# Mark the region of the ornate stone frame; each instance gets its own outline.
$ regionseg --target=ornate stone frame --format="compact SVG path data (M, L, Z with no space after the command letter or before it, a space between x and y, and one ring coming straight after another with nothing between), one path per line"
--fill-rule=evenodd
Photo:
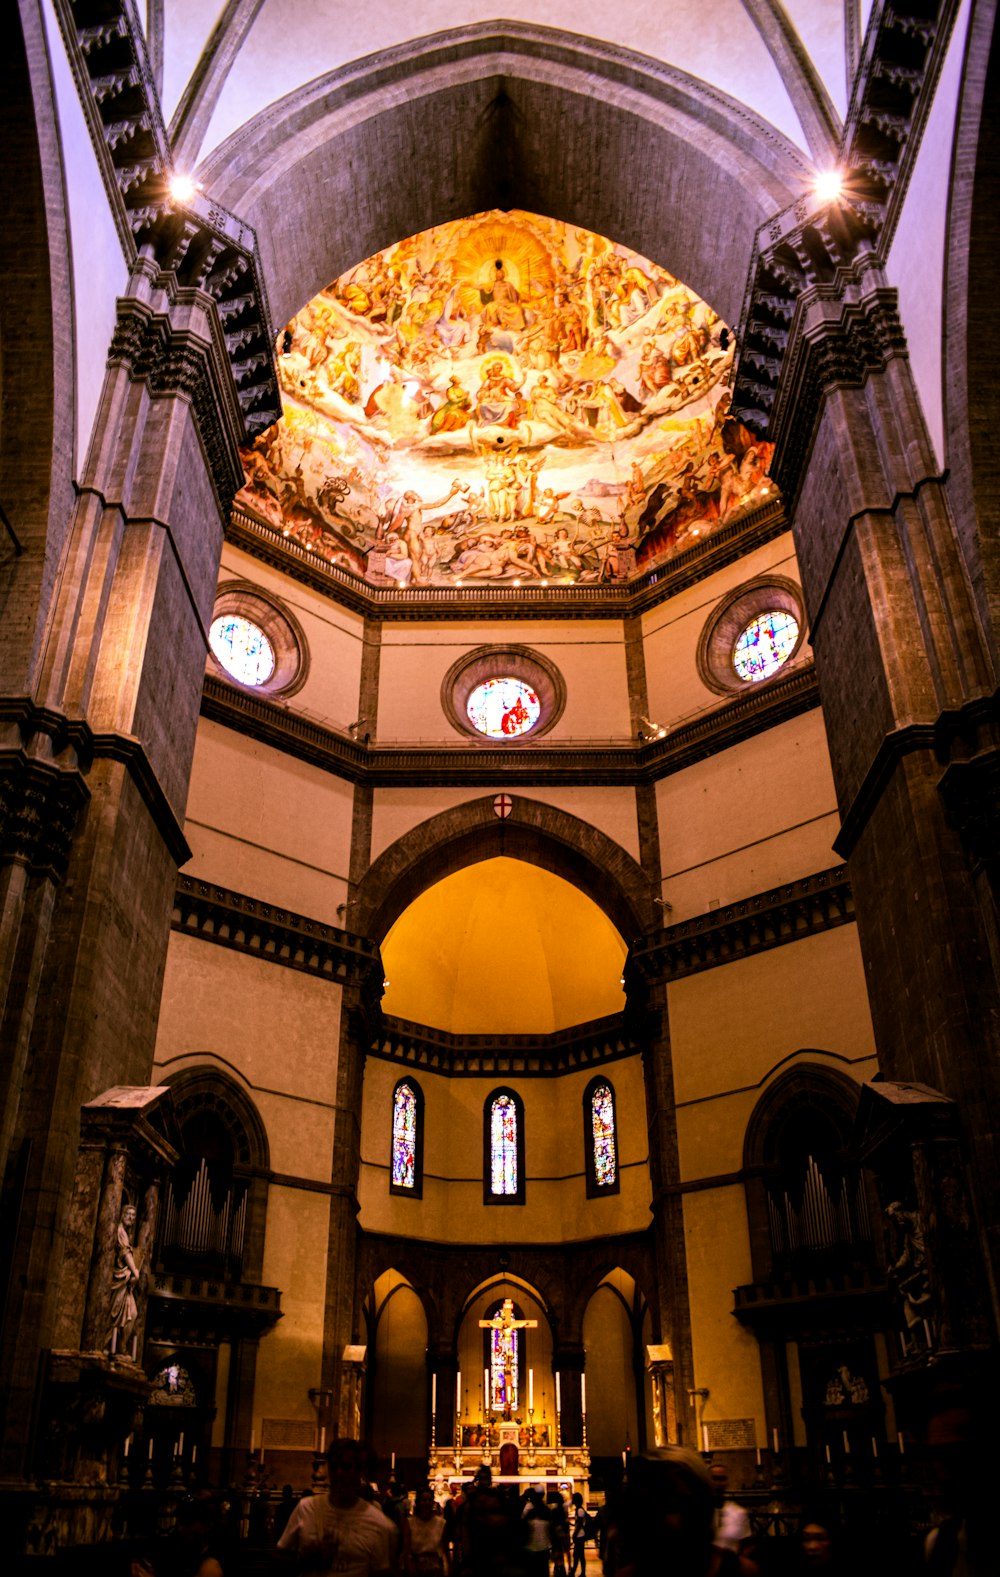
M281 600L249 581L231 580L220 583L211 615L212 622L225 613L240 614L258 625L271 643L275 656L275 670L266 682L259 685L243 685L228 672L209 646L208 657L209 669L233 687L248 694L289 696L301 689L309 673L309 654L305 634L297 618Z
M799 657L806 639L806 615L800 587L791 579L778 575L763 575L745 583L734 590L717 606L704 626L699 642L696 659L699 674L706 687L720 695L746 694L749 689L760 689L779 675L760 681L746 681L739 676L733 664L733 652L737 638L756 616L779 608L795 616L799 626L799 635L792 653L777 672L785 676Z
M465 654L450 667L442 681L441 703L448 720L456 730L480 744L488 747L519 748L549 732L563 714L566 698L565 681L556 666L546 657L529 647L511 644L483 645ZM538 722L528 733L508 740L493 739L479 733L468 719L466 709L468 698L477 685L490 678L510 676L522 680L534 690L541 704L541 712Z

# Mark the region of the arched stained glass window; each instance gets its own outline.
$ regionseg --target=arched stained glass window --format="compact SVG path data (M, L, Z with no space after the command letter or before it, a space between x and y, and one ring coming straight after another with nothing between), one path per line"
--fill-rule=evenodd
M517 1192L517 1166L518 1136L517 1109L509 1096L500 1096L493 1103L491 1118L491 1188L495 1194L511 1195Z
M483 1331L486 1339L486 1351L484 1355L484 1368L488 1369L490 1379L489 1410L495 1413L503 1413L505 1406L509 1365L510 1405L512 1414L518 1410L519 1380L523 1355L523 1332L519 1328L505 1333L499 1328ZM497 1319L502 1312L503 1303L499 1302L487 1309L485 1319ZM518 1304L512 1304L513 1319L521 1320L524 1316Z
M583 1104L587 1191L589 1197L610 1192L617 1192L619 1188L619 1162L615 1094L610 1081L599 1076L591 1080L584 1093Z
M416 1082L405 1078L397 1083L393 1095L390 1191L420 1198L422 1181L422 1094Z
M603 1082L591 1094L591 1119L595 1180L598 1187L604 1187L615 1182L617 1177L617 1163L614 1106L613 1094L609 1085Z
M487 1100L484 1115L484 1196L487 1203L522 1203L524 1194L523 1138L523 1105L514 1090L495 1090Z

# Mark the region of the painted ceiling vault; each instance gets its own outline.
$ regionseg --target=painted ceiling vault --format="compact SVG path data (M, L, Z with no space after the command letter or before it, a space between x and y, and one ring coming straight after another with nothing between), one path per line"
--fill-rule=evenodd
M243 452L246 483L236 503L324 559L376 585L399 589L492 583L620 583L645 573L736 518L768 494L771 451L729 413L730 334L711 308L665 270L604 238L534 214L493 211L441 226L387 248L332 282L277 337L284 417Z

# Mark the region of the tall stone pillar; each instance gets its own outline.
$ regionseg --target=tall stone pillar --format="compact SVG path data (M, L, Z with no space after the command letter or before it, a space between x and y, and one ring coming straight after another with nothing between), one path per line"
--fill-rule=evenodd
M949 500L925 426L895 302L876 253L862 246L831 277L812 280L800 291L772 426L779 443L779 480L794 511L793 521L842 822L836 848L848 860L881 1065L889 1078L923 1083L957 1100L972 1166L973 1204L994 1290L1000 1283L1000 990L994 879L1000 836L1000 699Z
M149 256L138 257L123 301L90 450L79 483L33 693L0 700L0 1005L2 1143L5 1155L6 1292L0 1358L0 1474L16 1480L28 1472L30 1431L40 1354L54 1345L57 1323L69 1295L65 1252L82 1106L102 1089L147 1083L177 867L188 855L181 828L203 680L207 623L213 600L225 515L241 475L238 454L243 422L215 299L196 274L183 286Z

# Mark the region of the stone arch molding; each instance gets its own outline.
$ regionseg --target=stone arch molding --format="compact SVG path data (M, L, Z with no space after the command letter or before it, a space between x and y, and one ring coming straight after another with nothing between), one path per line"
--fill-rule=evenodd
M664 265L735 325L756 231L763 222L798 196L812 169L809 160L777 129L718 89L636 52L551 29L500 21L451 29L368 57L308 83L250 121L204 160L197 174L206 191L255 226L276 325L287 320L328 281L376 251L437 224L493 208L535 211L606 234Z
M602 831L566 812L519 795L513 795L510 816L502 821L494 810L494 793L422 821L392 844L373 862L352 899L352 929L380 944L399 915L428 887L466 866L503 855L533 864L564 878L599 905L628 944L659 923L650 885L637 861Z

